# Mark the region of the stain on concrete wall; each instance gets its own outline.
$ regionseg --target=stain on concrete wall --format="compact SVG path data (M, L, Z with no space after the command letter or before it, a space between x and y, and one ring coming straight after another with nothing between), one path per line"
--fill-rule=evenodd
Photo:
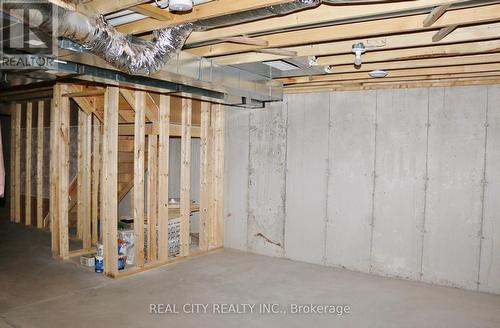
M282 104L274 104L261 112L229 111L226 117L226 237L226 246L268 255L283 256L291 259L469 289L500 293L500 205L496 199L500 191L499 161L500 151L500 86L475 86L468 87L297 94L287 95ZM286 154L281 153L286 145Z
M286 188L285 184L286 168L287 117L285 107L280 103L272 103L264 110L250 112L249 147L249 157L252 159L249 163L248 198L248 219L247 224L248 242L248 249L253 252L273 256L282 256L284 249L284 225Z

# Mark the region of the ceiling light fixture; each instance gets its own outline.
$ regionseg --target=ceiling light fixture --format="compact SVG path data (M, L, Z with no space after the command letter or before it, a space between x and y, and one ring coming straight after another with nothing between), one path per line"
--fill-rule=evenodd
M388 74L388 72L384 70L376 69L378 70L373 70L368 73L369 75L370 76L374 78L382 78L387 76Z
M169 0L169 11L180 11L178 12L185 11L189 11L192 9L193 5L193 1L191 0Z
M356 66L360 66L362 63L361 55L366 52L366 49L363 43L352 44L352 51L355 55L355 59L354 63Z

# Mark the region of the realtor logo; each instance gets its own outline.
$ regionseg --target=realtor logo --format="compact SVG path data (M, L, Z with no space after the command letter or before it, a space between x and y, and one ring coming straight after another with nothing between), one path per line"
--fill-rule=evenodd
M0 69L18 69L50 66L57 51L57 40L52 32L57 18L57 7L47 1L37 0L28 1L0 0L0 11L1 17L0 28L1 32L0 39Z

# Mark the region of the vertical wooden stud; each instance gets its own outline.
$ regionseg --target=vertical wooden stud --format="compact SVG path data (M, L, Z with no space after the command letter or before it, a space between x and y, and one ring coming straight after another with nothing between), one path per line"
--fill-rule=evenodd
M37 197L36 200L36 216L37 228L39 229L43 228L43 187L44 173L43 169L44 163L44 110L45 102L42 100L38 101L37 124L37 159L36 190Z
M32 121L33 103L28 101L26 109L26 138L25 149L26 153L25 166L25 225L31 225L31 180L31 170L32 156L31 158L32 150Z
M192 107L192 100L184 98L182 100L182 110L181 145L181 154L180 199L180 255L185 256L189 255L190 241L190 219L191 211L190 188L191 153L191 141Z
M145 97L146 95L144 91L135 91L135 113L134 136L134 203L134 233L135 237L134 240L135 262L137 266L144 266L144 193L145 149Z
M157 260L157 239L158 195L158 136L149 134L148 139L148 193L147 191L148 199L147 211L148 217L148 260L152 262Z
M50 127L50 184L49 213L51 232L51 241L52 255L56 257L60 256L60 245L59 222L59 198L60 194L59 189L59 174L60 170L59 161L59 147L60 141L59 137L60 121L60 112L62 97L64 86L56 83L53 90L53 98L51 104Z
M77 221L76 234L78 239L83 239L83 223L85 214L84 193L83 189L84 179L84 166L83 159L84 153L85 131L85 113L79 109L78 112L78 120L77 143L77 180L76 178L77 186Z
M170 96L164 95L160 95L159 121L158 123L159 127L158 174L159 179L158 196L158 257L160 261L164 261L168 259L168 221L169 217L168 194L169 156L169 138L170 116Z
M100 197L99 198L100 182L100 168L101 152L100 148L101 136L101 126L99 121L96 116L93 116L93 127L92 125L93 133L92 138L93 136L92 171L92 227L92 243L96 243L99 240L98 231L99 203Z
M215 222L216 215L215 210L215 188L214 190L215 182L215 127L216 115L215 106L211 104L210 115L210 125L208 135L208 143L207 147L208 155L208 236L208 240L209 248L214 248L215 246L216 223Z
M11 182L12 186L11 203L12 201L11 208L12 212L11 216L11 220L17 223L21 222L20 221L20 214L21 210L20 203L20 144L21 118L21 104L13 104L12 130L11 151L11 156L12 162L11 167L12 177Z
M11 137L10 142L11 140L10 151L10 171L11 175L10 182L9 200L10 210L10 221L14 223L15 217L15 208L14 204L15 192L15 182L13 178L14 177L15 165L14 166L15 160L15 142L16 108L15 103L11 102L9 105L11 116Z
M209 204L209 192L210 188L209 177L209 167L208 144L209 133L210 115L210 103L206 102L201 102L201 124L200 147L200 209L199 232L199 246L200 250L204 251L208 250L208 238L209 210L208 212Z
M214 171L215 175L214 184L215 219L215 247L223 247L224 229L224 209L223 204L224 186L224 182L223 178L224 174L224 108L218 103L215 107L215 117L214 144L215 148L214 163Z
M80 230L80 235L82 239L84 249L89 249L92 243L91 224L91 156L92 132L92 115L79 110L78 115L79 124L78 125L78 161L77 198L77 210L78 222Z
M59 232L60 236L59 240L60 244L60 256L65 259L69 253L69 232L68 228L69 210L69 166L70 162L69 158L70 140L70 105L68 97L61 97L59 111L60 118L59 139L59 164L60 168L59 177L59 210ZM67 93L67 87L65 84L62 88L64 89L63 94Z
M102 152L102 168L103 174L102 189L103 234L104 256L104 273L109 276L116 277L118 273L117 230L118 219L117 206L117 188L118 178L117 174L118 154L118 120L119 88L108 86L106 89L104 103L104 120Z

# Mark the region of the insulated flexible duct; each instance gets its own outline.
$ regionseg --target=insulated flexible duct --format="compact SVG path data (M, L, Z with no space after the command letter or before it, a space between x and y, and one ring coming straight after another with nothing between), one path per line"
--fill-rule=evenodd
M179 52L192 31L202 31L218 27L288 14L300 10L318 6L322 0L297 0L287 3L209 19L202 20L191 23L184 23L153 31L153 36L152 40L146 40L127 34L123 34L107 23L103 17L97 14L89 16L60 7L56 7L57 19L53 19L53 7L27 0L24 9L29 9L29 22L41 30L50 33L54 30L58 37L67 38L81 45L90 52L102 58L119 70L132 74L141 73L149 74L157 71ZM26 21L22 10L21 17L16 17L15 11L9 11L10 16L14 12L13 16L22 21ZM3 4L3 10L9 10L9 3ZM19 9L19 2L16 2L14 9ZM56 22L54 27L52 29L52 22Z

